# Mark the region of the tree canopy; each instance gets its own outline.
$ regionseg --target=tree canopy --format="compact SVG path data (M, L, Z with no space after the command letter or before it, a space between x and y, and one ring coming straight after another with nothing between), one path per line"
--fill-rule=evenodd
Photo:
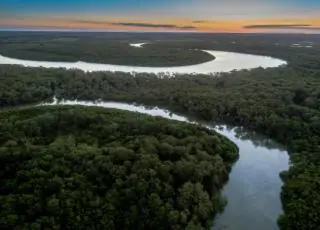
M207 229L212 223L213 216L224 208L225 201L220 195L220 190L227 179L232 164L238 157L236 146L225 138L212 131L193 125L116 110L78 107L39 107L35 108L6 110L0 113L0 188L0 229Z
M147 44L142 48L137 48L130 46L130 39L118 41L118 40L105 39L98 36L85 37L63 36L48 36L44 35L38 36L30 36L26 35L12 38L5 33L0 33L0 54L9 57L31 60L54 61L63 61L72 62L83 61L88 62L124 65L166 67L169 66L182 66L202 63L215 59L212 55L201 51L180 47L155 47Z

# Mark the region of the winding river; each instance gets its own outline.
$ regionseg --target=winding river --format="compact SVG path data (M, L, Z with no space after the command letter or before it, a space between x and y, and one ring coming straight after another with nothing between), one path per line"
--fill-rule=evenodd
M147 67L129 66L106 64L102 64L83 62L60 62L38 61L25 60L7 57L0 55L0 64L21 65L27 67L61 68L70 69L79 69L87 72L98 71L105 71L135 73L149 73L170 75L181 74L213 74L223 72L230 72L234 70L251 69L260 67L265 68L277 67L288 64L283 60L265 56L219 51L207 50L202 50L215 57L215 59L211 61L195 65L175 67ZM140 47L143 46L139 43L137 44L129 44L132 46Z
M112 102L70 101L69 99L58 102L55 98L52 103L44 103L40 105L73 105L94 106L106 108L112 108L129 111L136 112L153 116L158 116L169 119L179 121L197 124L201 125L209 129L214 130L225 136L235 143L239 148L240 157L236 164L234 165L230 174L230 178L223 190L223 195L227 197L228 203L223 213L216 218L214 222L213 230L278 230L277 219L282 210L280 195L282 183L279 176L280 172L288 169L289 159L288 155L284 148L271 140L255 133L251 133L241 128L235 127L231 128L225 125L220 126L216 126L188 119L188 118L157 107L149 108L132 104Z

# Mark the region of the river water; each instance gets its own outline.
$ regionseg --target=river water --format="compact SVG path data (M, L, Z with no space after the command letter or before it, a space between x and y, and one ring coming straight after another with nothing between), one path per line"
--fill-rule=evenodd
M94 106L106 108L111 108L141 113L153 116L158 116L173 120L198 124L210 129L214 130L225 136L235 143L239 148L240 158L233 167L230 174L230 178L223 190L223 195L227 197L228 203L223 213L214 219L214 230L278 230L277 219L282 210L280 195L282 183L279 176L280 172L288 169L289 165L289 158L287 152L282 146L267 138L256 133L250 132L238 127L229 127L225 125L217 126L190 120L188 118L157 107L150 108L133 104L110 102L104 102L76 101L65 100L58 102L55 98L52 103L44 103L40 105L73 105Z
M96 71L108 71L115 72L117 71L131 73L149 73L169 75L182 74L212 74L224 72L230 72L234 70L251 69L260 67L265 68L277 67L288 64L285 60L264 56L220 51L208 50L202 50L216 58L214 60L199 64L186 66L174 67L149 67L129 66L105 64L82 62L61 62L39 61L26 60L7 57L0 55L0 64L21 65L27 67L61 68L70 69L79 69L87 72Z

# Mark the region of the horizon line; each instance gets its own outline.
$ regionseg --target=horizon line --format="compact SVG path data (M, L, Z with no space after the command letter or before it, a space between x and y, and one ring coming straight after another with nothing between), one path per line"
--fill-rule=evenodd
M129 30L117 30L89 29L55 29L45 28L41 29L23 28L0 28L0 32L73 32L94 33L175 33L179 34L183 33L202 34L264 34L268 35L266 34L298 35L320 35L320 33L304 32L274 32L276 31L268 32L253 32L255 31L247 32L225 32L203 31L153 31L147 30L149 31L140 30L142 31L136 30L137 31Z

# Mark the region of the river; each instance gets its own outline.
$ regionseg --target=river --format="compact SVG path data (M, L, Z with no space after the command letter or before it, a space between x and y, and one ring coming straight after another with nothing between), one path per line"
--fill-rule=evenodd
M27 67L61 68L70 69L79 69L87 72L98 71L105 71L118 72L116 71L131 73L150 73L168 75L172 76L178 74L211 74L235 71L233 70L251 69L260 67L265 68L277 67L288 64L286 61L279 59L270 57L257 55L228 52L209 50L202 50L216 58L214 60L194 65L175 67L150 67L128 66L107 64L103 64L83 62L60 62L40 61L26 60L7 57L0 55L0 64L19 65Z
M172 113L170 111L156 107L152 108L132 104L112 102L104 102L76 101L65 100L58 102L55 98L52 103L44 103L40 105L73 105L94 106L106 108L112 108L129 111L136 112L153 116L158 116L173 120L192 123L199 124L209 129L214 130L225 136L235 143L239 148L240 157L236 164L234 165L230 174L230 178L223 190L223 195L227 197L228 203L223 213L218 216L214 221L214 230L278 230L277 219L282 210L280 195L282 183L279 176L279 172L289 169L289 157L286 151L282 146L267 138L256 133L250 132L238 127L229 127L225 125L216 126L188 119L187 117Z

